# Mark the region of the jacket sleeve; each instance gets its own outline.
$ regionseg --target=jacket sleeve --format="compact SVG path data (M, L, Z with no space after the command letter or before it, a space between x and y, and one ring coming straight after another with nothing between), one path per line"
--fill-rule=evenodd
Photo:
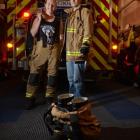
M84 34L82 44L89 44L90 45L92 41L93 31L93 19L91 10L87 9L89 8L84 8L82 11L82 18L83 22Z

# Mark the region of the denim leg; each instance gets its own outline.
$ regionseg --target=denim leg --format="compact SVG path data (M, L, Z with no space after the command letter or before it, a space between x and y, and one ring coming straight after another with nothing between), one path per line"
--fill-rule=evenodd
M74 66L74 83L76 91L75 94L76 97L80 97L80 96L84 95L85 90L84 85L84 78L85 66L85 62L81 62L79 63L75 63Z
M66 62L67 70L67 76L69 83L69 93L73 93L74 94L75 93L74 80L74 62L70 61L71 62Z

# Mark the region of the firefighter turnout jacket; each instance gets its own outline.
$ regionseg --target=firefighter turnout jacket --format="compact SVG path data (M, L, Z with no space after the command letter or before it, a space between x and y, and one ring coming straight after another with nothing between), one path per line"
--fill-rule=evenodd
M87 47L89 50L90 43L91 45L93 30L93 25L92 14L91 10L85 7L82 7L81 5L75 10L75 12L73 8L66 9L65 11L68 15L66 22L66 36L65 34L66 40L66 60L69 61L82 61L86 59L85 55L83 55L80 51L82 47Z

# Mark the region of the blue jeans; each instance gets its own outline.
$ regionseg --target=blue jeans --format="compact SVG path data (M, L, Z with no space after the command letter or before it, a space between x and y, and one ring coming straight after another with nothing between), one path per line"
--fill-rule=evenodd
M79 97L83 95L85 91L83 90L85 90L84 87L84 79L85 65L85 61L80 62L76 63L73 61L68 62L66 63L67 69L67 75L69 83L69 93L73 93L75 97Z

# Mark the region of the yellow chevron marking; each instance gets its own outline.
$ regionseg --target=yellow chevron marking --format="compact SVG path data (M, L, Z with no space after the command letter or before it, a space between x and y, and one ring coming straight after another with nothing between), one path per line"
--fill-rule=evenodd
M105 27L108 31L109 29L109 25L107 21L103 18L101 21L101 22Z
M101 68L96 64L94 60L89 60L88 62L92 67L93 69L97 70L101 70Z
M107 55L108 55L108 50L100 40L95 36L93 38L94 43Z
M37 3L34 3L31 8L30 11L31 13L34 12L37 6ZM13 24L8 30L8 33L7 33L9 37L13 32L13 26L12 28ZM22 24L24 21L24 19L20 18L18 20L17 18L16 24Z
M98 38L94 37L93 39L94 43L98 46L98 49L99 47L101 51L105 53L104 54L108 55L108 50L104 45Z
M36 10L37 6L37 2L36 2L31 6L30 11L32 13Z
M23 42L18 48L16 55L17 56L23 52L24 50L25 52L25 43Z
M107 30L109 30L109 26L108 22L104 19L102 19L101 22ZM117 33L112 27L112 35L115 36L113 37L117 39Z
M106 15L108 18L109 16L109 9L107 9L107 8L101 1L97 0L95 0L95 2L102 10ZM117 25L117 20L114 16L113 14L112 16L112 20L115 25Z
M113 35L116 40L117 38L117 33L112 27L112 35Z
M8 37L13 33L13 26L12 26L8 29L7 33ZM16 23L17 24L23 24L21 23L25 22L19 19ZM18 23L18 21L19 21L19 22Z
M7 35L10 36L13 32L13 26L11 26L8 30L8 31ZM16 22L16 24L22 25L22 24L24 21L25 20L18 19Z
M112 16L112 20L115 25L117 25L117 20L115 16L113 14Z
M98 28L97 31L100 35L103 39L104 38L105 41L108 42L109 42L109 38L107 34L105 34L105 32L100 28Z
M94 58L94 53L93 48L91 48L89 54L88 60L88 64L90 64L91 65L93 69L97 70L101 70L101 68L95 63ZM92 56L93 56L93 57L92 58Z
M116 13L118 13L118 5L116 5L113 1L113 8Z
M18 14L30 1L31 0L23 0L19 6L18 6L8 15L7 22L9 22L13 19L12 15L14 14ZM21 5L21 6L20 7L20 5Z
M115 12L118 12L118 7L112 0L112 6ZM110 1L110 0L106 0L108 3L109 5Z
M101 22L106 29L109 30L109 23L103 18L101 21ZM112 35L115 37L113 38L117 38L117 33L112 27ZM98 14L97 10L94 11ZM101 34L103 37L104 39L104 35L102 35L102 33ZM98 32L98 27L97 30ZM107 39L106 41L108 42Z
M107 21L103 18L102 18L100 22L104 25L107 30L109 30L109 25ZM98 14L99 16L99 12L95 9L95 12L96 18Z
M24 2L21 3L22 7L19 6L12 11L8 16L8 23L11 19L12 21L13 16L12 18L12 14L18 14L22 9L23 8L31 1L27 2L27 0L25 4L25 2L23 3ZM35 11L37 6L37 3L34 3L30 9L30 11L31 13ZM19 18L18 20L20 20Z
M30 11L31 13L35 11L37 6L37 3L34 3L30 9ZM24 22L24 19L23 18L20 18L15 22L20 25Z
M8 38L13 32L13 27L12 26L8 29L7 34Z
M105 68L109 70L112 70L113 69L102 56L94 49L94 56L100 61L102 65L104 65Z
M95 16L96 18L99 14L100 16L100 14L97 10L96 8L95 10Z
M114 11L117 12L118 12L118 6L113 2L112 1L112 6ZM112 16L112 20L115 25L117 25L117 19L113 14ZM110 3L110 0L107 0L108 4ZM108 8L108 10L109 10L109 9Z
M15 5L13 5L15 1L16 3L16 0L8 0L7 3L7 8L13 7Z
M17 37L16 40L16 42L18 42L24 37Z
M95 0L95 2L102 10L109 18L109 9L107 9L107 8L101 1L97 0Z
M7 34L8 38L12 33L13 35L13 27L12 26L8 29ZM23 22L19 24L21 24L24 22L22 21Z

